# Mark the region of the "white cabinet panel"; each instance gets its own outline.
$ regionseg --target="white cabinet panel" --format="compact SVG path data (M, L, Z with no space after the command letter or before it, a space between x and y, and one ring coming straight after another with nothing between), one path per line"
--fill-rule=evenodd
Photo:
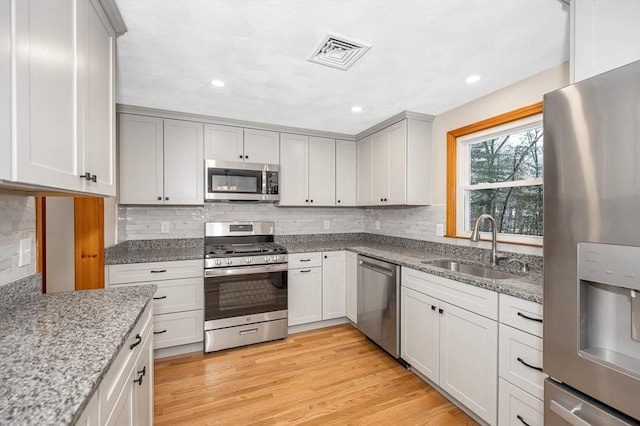
M108 268L108 281L110 285L115 284L140 283L152 282L166 280L194 277L203 277L203 271L204 265L203 260L185 260L183 261L159 262L137 263L130 264L110 265Z
M204 310L200 310L154 315L154 348L157 349L204 341Z
M164 204L170 204L187 205L191 204L202 205L204 201L204 169L203 146L203 124L188 121L164 119Z
M538 303L518 298L504 294L499 294L499 319L501 323L507 324L518 329L525 331L539 337L542 337L543 329L543 305Z
M99 398L98 391L96 391L89 401L76 423L76 426L99 426Z
M251 163L272 164L279 164L279 132L251 129L244 129L244 160Z
M443 312L440 318L440 386L455 398L491 425L496 423L497 407L497 323L494 321L455 306L442 302L440 306Z
M308 170L309 170L308 186L309 206L331 206L335 205L335 140L326 138L309 137L308 160Z
M11 177L11 155L4 155L11 152L11 44L11 2L7 1L0 1L0 179L9 180Z
M371 184L372 198L374 205L384 204L388 200L389 194L389 144L387 131L382 131L372 135L372 151L371 156L372 160L371 167ZM398 169L394 170L395 175L402 174L403 170Z
M372 182L372 146L373 142L371 137L370 137L357 142L357 205L362 206L373 205Z
M640 59L640 2L636 0L573 0L571 4L573 31L572 46L573 82L577 82Z
M351 252L346 252L346 317L357 325L357 286L358 254Z
M153 338L150 334L144 341L135 369L136 378L132 385L134 389L133 395L134 421L134 425L153 425L153 410L154 406L153 395L154 377Z
M544 426L544 403L540 400L501 378L499 380L499 405L498 424L501 426L521 426L525 425L534 426Z
M291 326L318 321L322 320L322 268L316 267L317 268L297 269L288 270L288 325Z
M332 252L323 252L322 279L322 319L325 320L336 318L344 317L346 305L345 301L346 283L346 252L342 251L336 251Z
M288 263L289 269L294 269L314 267L318 267L322 266L322 257L321 253L317 252L312 252L308 253L293 253L288 255Z
M543 342L541 338L526 333L503 324L500 324L499 349L499 375L510 382L536 397L542 400L544 396L544 378L547 376L541 371L543 364Z
M336 157L335 161L336 165L336 206L356 206L356 166L357 162L356 155L356 143L351 141L336 140Z
M205 124L204 129L204 158L209 159L228 161L244 161L243 148L243 129L238 127Z
M401 357L410 364L412 368L418 371L435 383L439 383L440 369L440 359L439 314L438 309L440 301L406 287L401 286Z
M308 182L309 176L308 159L309 145L307 136L288 134L281 134L280 149L280 165L281 169L280 174L280 205L297 206L304 206L308 205Z
M126 114L119 114L119 178L120 191L119 198L121 204L163 204L163 120L159 118Z
M388 136L387 177L387 187L385 198L385 203L390 204L406 204L406 199L407 161L406 154L407 144L407 121L404 120L389 127L387 131ZM427 162L425 158L424 168L427 168ZM419 183L423 185L426 183Z

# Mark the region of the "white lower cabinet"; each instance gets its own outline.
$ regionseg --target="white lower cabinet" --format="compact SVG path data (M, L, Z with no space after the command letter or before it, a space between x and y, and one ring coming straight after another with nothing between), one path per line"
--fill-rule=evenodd
M203 260L185 260L178 261L112 265L107 266L107 280L110 287L116 287L130 285L154 284L158 287L153 297L154 315L153 319L154 323L153 343L154 349L159 349L200 342L204 341L204 293Z
M345 298L346 286L346 253L343 251L336 251L332 252L323 252L322 281L322 319L325 320L344 317L346 313L346 302Z
M346 317L357 325L357 286L358 254L351 252L346 252L346 306Z
M79 418L76 423L76 426L95 426L99 425L99 392L96 392L92 397Z
M310 267L302 269L290 269L288 272L288 325L293 326L322 320L322 267Z
M499 380L499 407L498 424L501 426L521 426L525 425L534 426L543 426L544 422L544 405L543 401L536 398L505 380L501 378Z
M433 382L489 424L496 425L497 409L497 356L498 330L497 323L493 318L497 318L497 293L410 269L402 268L401 304L401 356L414 369ZM479 302L480 310L486 317L448 302L455 302L465 306L473 306ZM437 289L438 299L428 292L429 288Z

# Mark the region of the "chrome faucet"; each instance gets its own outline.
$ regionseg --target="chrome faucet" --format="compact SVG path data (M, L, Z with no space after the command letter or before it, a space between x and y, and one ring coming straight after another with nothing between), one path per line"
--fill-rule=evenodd
M490 266L495 267L502 258L497 255L497 226L495 220L491 215L487 214L481 214L477 219L470 237L470 241L478 242L480 237L479 226L483 219L488 219L491 225L492 239Z

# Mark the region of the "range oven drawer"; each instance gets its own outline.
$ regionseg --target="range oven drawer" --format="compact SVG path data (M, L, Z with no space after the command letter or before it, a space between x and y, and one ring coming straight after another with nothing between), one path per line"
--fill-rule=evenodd
M219 329L209 330L205 332L205 352L211 352L224 349L268 341L272 340L285 338L288 333L288 322L286 318L277 320Z

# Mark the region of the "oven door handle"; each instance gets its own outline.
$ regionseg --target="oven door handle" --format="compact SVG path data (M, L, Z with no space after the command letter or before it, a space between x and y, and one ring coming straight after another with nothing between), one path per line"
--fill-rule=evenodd
M205 269L204 274L205 277L217 277L237 275L245 275L267 273L287 271L289 266L286 262L281 264L261 265L242 267L227 268L211 269Z

